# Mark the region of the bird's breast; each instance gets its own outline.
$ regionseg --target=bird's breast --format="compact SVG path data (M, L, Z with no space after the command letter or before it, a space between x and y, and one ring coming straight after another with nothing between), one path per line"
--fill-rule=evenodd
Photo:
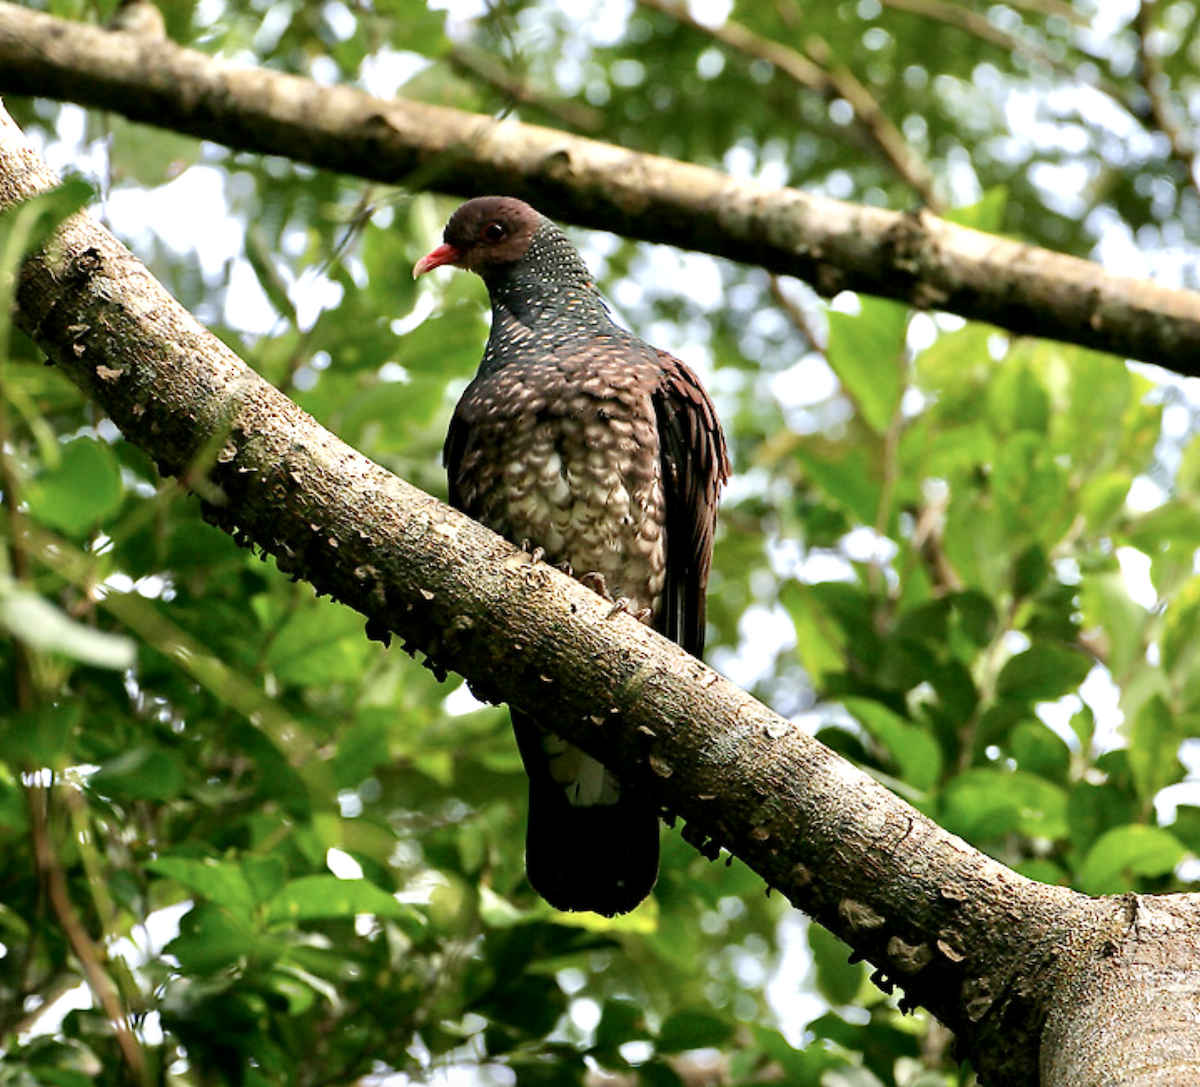
M459 409L471 428L471 439L460 466L458 486L466 511L516 544L525 541L544 549L548 562L569 563L575 575L601 573L612 596L627 598L634 610L657 610L664 580L665 555L663 490L657 426L649 395L635 380L618 389L602 375L566 375L544 372L505 370L471 387Z

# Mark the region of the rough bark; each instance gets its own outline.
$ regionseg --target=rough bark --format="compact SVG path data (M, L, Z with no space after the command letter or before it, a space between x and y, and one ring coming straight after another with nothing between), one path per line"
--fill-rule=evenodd
M1045 1018L1079 970L1103 970L1112 947L1135 948L1140 934L1123 899L1094 899L1027 880L970 847L677 647L586 589L380 468L330 434L211 337L112 236L83 213L66 222L46 252L27 261L18 286L18 321L60 368L106 410L127 437L203 496L211 520L292 573L363 612L375 637L394 632L438 668L460 671L483 697L505 700L535 714L658 799L665 811L686 820L685 837L712 858L725 847L877 966L880 984L902 986L907 1003L925 1005L959 1035L961 1051L995 1087L1035 1084ZM55 184L55 177L0 110L0 210ZM1128 975L1147 1013L1159 1008L1157 974L1142 970ZM1075 1084L1113 1082L1094 1069Z
M1200 916L1198 895L1148 897L1131 894L1125 898L1126 924L1114 926L1112 940L1077 970L1062 977L1042 1041L1040 1071L1042 1087L1104 1087L1115 1084L1143 1087L1196 1087L1200 1082Z
M157 38L111 32L0 3L0 92L44 96L119 112L130 118L246 150L274 154L387 183L472 195L496 192L524 197L551 217L722 256L806 280L827 296L848 288L992 323L1010 331L1071 342L1161 365L1187 375L1200 375L1200 294L1106 273L1099 265L951 224L925 211L904 214L734 179L713 170L547 129L400 99L383 100L346 87L325 87L293 76L235 66Z

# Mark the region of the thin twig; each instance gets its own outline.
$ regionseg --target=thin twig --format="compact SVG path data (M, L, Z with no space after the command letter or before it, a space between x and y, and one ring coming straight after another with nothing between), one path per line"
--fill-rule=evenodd
M1157 127L1168 140L1171 158L1183 167L1191 185L1195 188L1199 187L1195 143L1181 125L1178 113L1168 99L1165 88L1169 82L1158 55L1151 47L1149 39L1154 29L1153 14L1156 0L1141 0L1135 19L1138 45L1138 75L1149 104L1150 116Z
M809 43L810 54L815 46L824 56L820 58L809 57L789 46L760 35L732 19L714 27L702 23L693 17L684 5L673 0L637 0L640 4L671 17L744 57L768 62L799 86L828 98L840 97L850 105L857 121L900 177L916 192L928 207L936 211L942 205L935 192L932 174L864 85L846 69L832 65L827 48L816 38Z
M901 11L952 27L980 40L996 46L1008 53L1019 53L1046 66L1062 77L1088 85L1103 93L1133 115L1138 114L1135 106L1123 89L1116 84L1103 79L1089 80L1082 75L1078 66L1063 62L1046 50L1038 48L1032 41L1010 33L993 24L982 13L966 7L940 0L880 0L882 5L896 11ZM1107 65L1107 59L1089 54L1075 46L1076 50L1098 65Z
M827 336L814 329L808 315L800 305L783 290L781 277L772 274L769 278L769 289L774 300L796 329L807 339L813 350L823 355L827 346Z
M27 787L27 796L35 858L51 908L59 922L71 948L81 965L85 979L93 996L112 1026L116 1041L133 1083L146 1083L146 1067L142 1050L130 1024L115 984L105 970L95 943L78 917L70 897L65 875L53 845L49 821L50 787L38 784Z
M850 69L836 64L832 51L822 38L811 36L806 43L810 55L825 68L832 90L850 105L856 117L903 180L918 194L928 209L940 212L946 205L937 194L933 175L921 157L903 136L865 85L860 82Z
M447 57L452 66L488 84L513 104L531 106L554 118L563 124L578 131L593 132L599 129L603 118L598 111L579 103L551 98L541 94L524 81L514 77L492 56L462 45L455 45Z

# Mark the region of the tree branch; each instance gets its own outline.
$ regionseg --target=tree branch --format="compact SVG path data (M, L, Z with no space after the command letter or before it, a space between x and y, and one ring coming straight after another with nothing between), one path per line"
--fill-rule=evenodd
M1012 332L1062 340L1156 363L1185 375L1200 376L1200 294L1110 274L1093 263L956 226L925 212L902 214L730 178L716 171L542 128L398 99L384 100L344 87L322 87L298 77L241 68L171 44L60 20L0 2L0 91L61 98L246 150L275 154L375 180L471 195L493 190L528 198L545 213L590 226L739 260L807 280L826 296L852 289L995 324Z
M327 432L202 328L110 234L84 213L67 220L45 252L26 261L18 286L18 323L165 473L180 476L203 496L210 521L272 557L279 566L363 613L375 638L394 633L429 656L430 668L463 673L482 697L507 701L544 719L688 822L683 836L712 858L724 847L878 966L880 984L902 984L909 1004L925 1004L959 1035L965 1053L999 1085L1029 1083L1045 1012L1043 979L1068 942L1085 952L1123 922L1124 905L1029 881L966 845L675 645L627 615L610 616L610 605L597 595L374 464ZM0 210L56 184L54 175L0 110Z

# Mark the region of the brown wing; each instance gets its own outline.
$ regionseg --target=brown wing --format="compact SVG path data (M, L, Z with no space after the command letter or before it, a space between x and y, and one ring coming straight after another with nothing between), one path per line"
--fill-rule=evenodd
M689 367L671 355L658 350L663 376L654 397L659 431L666 513L666 582L658 626L661 632L676 641L696 657L702 655L705 637L706 597L720 487L729 478L730 468L724 437L712 402Z
M451 506L474 517L476 511L467 508L463 491L463 481L461 477L463 458L468 445L469 435L469 426L461 416L461 412L456 410L451 420L443 448L443 463L447 471L448 489L448 501Z

